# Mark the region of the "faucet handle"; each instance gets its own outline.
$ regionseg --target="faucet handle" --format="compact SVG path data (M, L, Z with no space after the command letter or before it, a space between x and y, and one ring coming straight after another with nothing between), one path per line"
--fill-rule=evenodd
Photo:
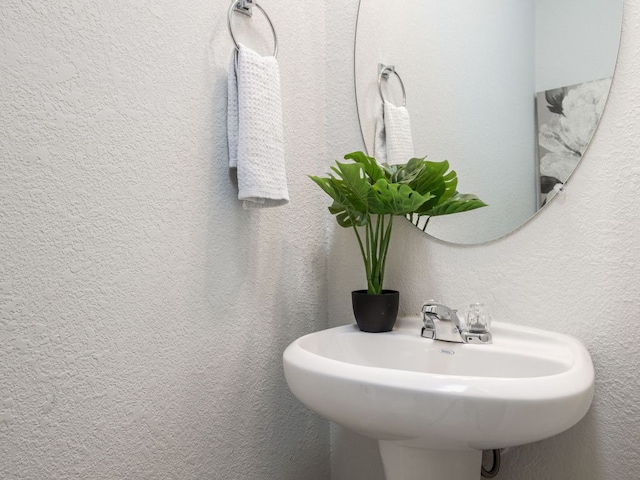
M491 316L486 306L482 303L475 303L470 305L466 312L465 316L466 328L463 334L464 341L467 343L481 343L488 344L492 343L492 335L489 330L491 325Z
M466 329L472 333L484 333L490 331L491 321L491 316L485 304L481 303L471 303L467 309L465 315Z

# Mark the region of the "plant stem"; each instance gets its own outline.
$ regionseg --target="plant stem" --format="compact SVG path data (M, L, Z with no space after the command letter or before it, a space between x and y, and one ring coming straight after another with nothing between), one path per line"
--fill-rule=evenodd
M384 258L383 244L384 238L383 234L385 217L384 215L378 215L376 225L376 236L378 240L376 247L377 247L377 252L378 263L376 266L376 271L377 285L378 289L376 293L381 293L382 291L384 272L382 266L383 266Z
M382 293L387 254L391 235L393 220L393 215L389 215L389 220L385 222L386 215L376 215L375 225L370 217L365 226L365 242L363 243L360 233L354 223L353 228L357 238L361 254L365 265L367 281L367 290L369 294L378 294Z
M371 265L371 278L370 293L374 294L378 293L379 287L378 264L377 246L378 244L377 229L377 225L375 228L372 221L369 226L369 233L371 237L371 247L369 252ZM376 219L376 226L377 224L377 217Z
M426 229L428 225L429 221L431 217L432 216L428 216L424 226L422 229L422 231L426 233ZM416 224L417 226L417 223Z
M354 222L352 222L353 228L357 238L361 253L365 266L366 276L368 280L368 284L371 276L371 271L368 260L360 235L356 226ZM367 249L368 247L368 240L367 242Z
M379 246L380 238L379 233L379 229L380 217L378 214L376 217L375 231L372 224L372 233L374 240L371 252L373 260L372 271L374 289L376 294L380 292L381 286L379 270L380 265Z
M382 290L383 279L386 265L386 260L391 237L392 228L393 224L393 215L389 215L389 221L381 243L381 251L382 249L381 257L380 280L380 290Z

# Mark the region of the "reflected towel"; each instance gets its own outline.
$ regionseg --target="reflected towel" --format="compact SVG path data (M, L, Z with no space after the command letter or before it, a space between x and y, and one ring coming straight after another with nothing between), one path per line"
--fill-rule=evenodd
M374 145L374 156L379 163L396 164L408 162L414 155L414 149L411 131L409 112L405 106L396 106L385 100L376 121Z
M238 186L238 198L243 201L243 207L247 209L273 207L287 204L289 200L285 166L282 113L279 70L276 58L272 56L264 57L241 44L231 59L229 70L227 124L230 168L237 168Z

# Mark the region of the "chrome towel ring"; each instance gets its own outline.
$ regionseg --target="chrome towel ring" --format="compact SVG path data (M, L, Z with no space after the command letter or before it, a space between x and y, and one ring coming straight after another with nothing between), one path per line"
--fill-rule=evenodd
M395 69L394 65L389 65L379 64L378 89L383 102L386 102L382 88L382 80L383 78L388 81L391 73L395 74L400 83L402 91L403 99L402 106L406 106L406 93L404 84L401 78Z
M248 16L252 16L252 8L255 7L259 9L263 13L271 28L274 40L274 46L273 57L277 57L278 49L278 43L275 29L268 15L260 5L252 0L234 0L231 4L228 11L228 28L233 41L237 49L239 48L238 43L233 33L231 25L231 20L232 12L236 11L237 12Z

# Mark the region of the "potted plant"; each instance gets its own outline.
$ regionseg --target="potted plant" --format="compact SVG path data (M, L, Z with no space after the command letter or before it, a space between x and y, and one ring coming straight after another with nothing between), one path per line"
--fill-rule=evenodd
M335 216L339 226L354 229L366 271L367 289L352 292L354 314L359 328L364 331L377 332L390 331L395 323L398 310L399 292L392 290L384 290L383 286L387 255L391 237L394 216L406 216L423 218L450 214L472 210L486 205L474 195L457 193L457 172L450 170L448 161L432 162L413 157L405 164L390 165L377 163L373 157L366 156L363 152L352 152L343 157L350 162L337 162L327 177L309 176L334 200L328 211Z

